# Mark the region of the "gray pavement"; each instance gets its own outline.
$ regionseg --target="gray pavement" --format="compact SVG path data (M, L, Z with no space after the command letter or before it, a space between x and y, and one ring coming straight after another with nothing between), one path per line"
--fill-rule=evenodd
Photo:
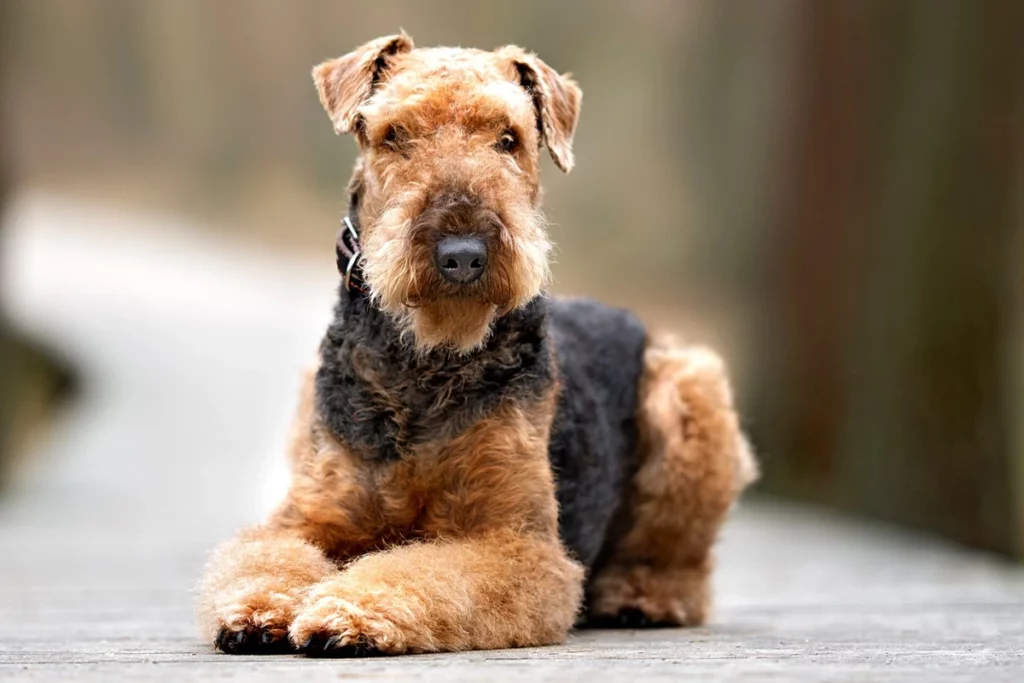
M302 680L575 680L1024 681L1024 571L1007 563L914 534L769 501L747 501L727 527L721 544L717 614L712 624L697 630L578 632L563 647L354 661L309 660L297 657L232 657L215 654L195 637L191 592L208 548L264 513L287 485L281 452L301 368L311 359L330 310L334 276L329 252L319 263L242 250L164 218L126 214L32 195L17 204L0 255L2 303L20 325L52 343L84 370L85 394L19 475L14 494L0 501L0 679L55 681Z

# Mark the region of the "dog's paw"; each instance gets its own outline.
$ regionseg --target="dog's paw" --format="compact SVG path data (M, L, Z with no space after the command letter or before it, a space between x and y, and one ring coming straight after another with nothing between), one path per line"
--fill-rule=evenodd
M598 628L653 628L677 626L698 626L705 623L710 603L709 574L711 565L705 563L692 567L654 570L644 565L621 566L611 565L593 579L587 617L580 626Z
M578 626L582 628L609 629L636 629L672 627L679 626L677 622L663 619L659 620L648 616L642 609L634 607L624 607L614 614L602 614L588 615Z
M227 654L280 654L294 651L288 639L288 630L294 616L301 604L302 597L294 592L285 593L266 590L251 590L241 592L217 610L218 625L214 644L217 649Z
M420 611L402 604L402 595L385 595L378 591L356 594L333 582L329 582L314 589L303 608L292 623L289 634L292 645L309 656L328 657L357 657L398 654L431 650L429 635L411 625L418 621L415 615Z

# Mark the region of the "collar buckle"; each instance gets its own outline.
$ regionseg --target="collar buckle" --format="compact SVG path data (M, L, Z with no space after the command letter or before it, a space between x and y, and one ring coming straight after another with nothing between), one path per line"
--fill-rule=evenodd
M342 220L342 226L338 233L336 240L336 260L338 269L343 279L343 283L347 291L367 294L368 290L361 274L360 261L362 256L360 246L358 233L351 219L346 215Z

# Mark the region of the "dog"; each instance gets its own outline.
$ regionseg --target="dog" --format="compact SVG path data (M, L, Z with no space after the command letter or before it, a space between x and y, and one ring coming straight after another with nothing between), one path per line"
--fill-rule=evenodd
M304 384L290 447L292 482L284 500L267 521L215 550L200 586L199 617L206 640L225 653L303 652L312 656L353 656L538 646L563 642L574 626L698 625L709 612L712 549L718 530L743 488L757 476L756 462L740 429L723 363L713 351L653 338L633 314L588 301L547 297L549 243L540 206L540 157L543 146L565 173L574 166L572 143L582 100L579 85L518 46L488 51L448 48L416 49L405 33L378 39L313 69L315 85L336 132L354 135L360 152L348 190L350 208L335 248L342 279L334 318L320 347L319 363Z

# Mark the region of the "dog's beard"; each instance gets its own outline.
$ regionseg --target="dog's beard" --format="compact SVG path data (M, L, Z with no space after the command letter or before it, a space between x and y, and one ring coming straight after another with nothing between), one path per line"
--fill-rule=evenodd
M448 348L464 353L472 351L485 343L491 331L491 324L499 312L498 305L467 298L447 298L434 300L413 308L408 308L404 317L406 329L412 333L416 346L422 349Z
M403 334L410 334L416 347L423 350L441 347L468 353L486 343L494 319L523 306L539 294L549 278L548 255L550 244L543 229L543 216L534 209L529 216L527 239L513 237L510 232L503 232L489 260L487 270L479 281L467 286L458 286L444 280L437 271L432 254L432 246L396 236L409 234L409 219L396 220L389 225L384 219L368 234L364 244L364 274L373 304L393 318Z
M486 342L494 319L523 305L539 293L539 286L532 290L522 289L512 276L516 271L516 264L507 264L505 260L492 258L488 266L488 272L478 281L469 285L459 286L446 281L438 275L432 262L420 269L413 269L419 276L406 288L399 307L389 307L381 299L381 307L391 312L404 332L410 333L417 347L423 349L442 347L465 353L478 348Z

